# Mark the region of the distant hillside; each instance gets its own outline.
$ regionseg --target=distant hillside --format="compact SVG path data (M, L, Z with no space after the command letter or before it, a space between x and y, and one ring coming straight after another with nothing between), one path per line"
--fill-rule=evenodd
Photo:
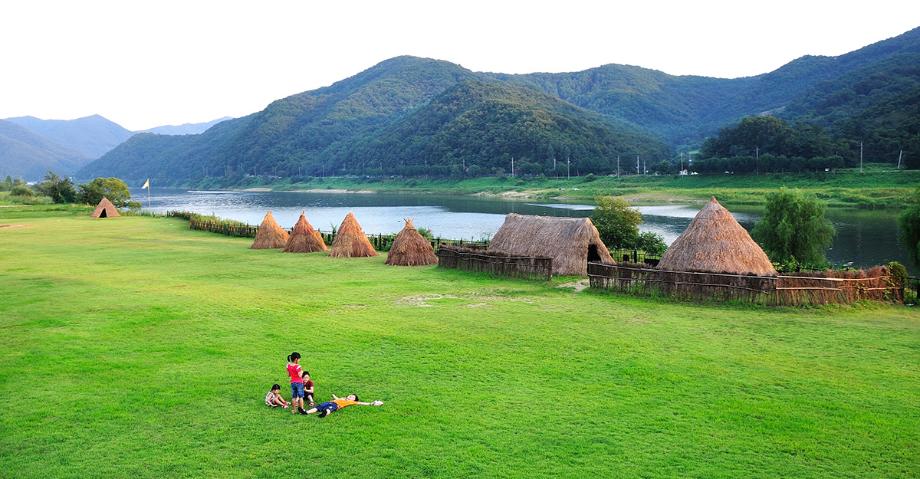
M566 158L575 158L573 174L581 172L608 173L616 171L616 155L623 154L661 157L667 155L667 147L659 140L636 129L532 89L495 81L487 82L468 80L450 88L404 118L382 129L371 137L343 150L337 157L337 166L362 174L434 175L438 176L493 173L499 171L510 172L511 158L515 158L517 172L531 174L564 174ZM557 171L553 171L555 158Z
M137 180L154 175L168 182L187 182L209 177L230 184L246 175L287 176L378 172L439 175L476 165L475 172L508 169L508 157L521 155L522 161L544 164L566 148L576 163L599 173L613 160L609 155L647 154L653 164L672 157L656 138L662 138L672 148L698 147L706 137L748 115L770 114L827 125L836 143L846 145L862 138L875 159L892 159L903 146L907 155L920 154L916 145L916 54L920 53L920 28L898 36L837 57L804 56L770 73L747 78L727 79L671 75L634 66L607 65L581 72L514 75L472 72L452 63L412 57L395 57L336 84L275 101L262 111L246 117L222 122L198 136L156 138L144 134L112 151L79 172L81 176L116 175ZM607 127L602 133L589 134L602 116ZM462 83L467 85L442 98L441 94ZM541 97L523 93L525 88L545 94ZM565 130L569 121L577 130ZM515 87L502 89L495 82ZM853 151L837 152L852 157Z
M211 121L199 123L187 123L179 125L164 125L140 131L139 133L151 133L163 135L183 135L198 134L202 133L218 123L231 119L231 117L223 117Z
M73 150L90 159L94 159L99 157L132 136L132 132L109 120L99 115L94 115L72 120L45 120L29 116L6 119L68 149Z
M65 148L10 121L0 120L0 178L8 176L24 178L28 180L35 180L41 178L47 171L52 170L58 172L72 172L88 160L78 152Z

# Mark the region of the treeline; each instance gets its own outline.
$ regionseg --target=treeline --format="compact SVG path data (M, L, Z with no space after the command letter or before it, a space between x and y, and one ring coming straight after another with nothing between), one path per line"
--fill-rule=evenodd
M60 176L49 171L41 182L31 185L20 179L15 179L9 176L0 182L0 192L9 192L9 195L21 203L52 203L61 204L74 203L97 204L102 198L107 197L116 207L124 207L139 208L141 204L130 200L131 195L126 183L119 178L96 178L86 183L77 185L69 178Z

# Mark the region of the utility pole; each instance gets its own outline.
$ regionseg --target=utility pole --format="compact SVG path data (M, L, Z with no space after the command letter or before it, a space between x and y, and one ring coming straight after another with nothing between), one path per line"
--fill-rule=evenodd
M556 169L556 159L554 155L553 160L553 170L555 173Z
M570 179L570 157L567 157L567 179Z
M511 176L514 177L514 159L512 155L511 160Z
M755 174L759 173L759 146L758 146L756 147L755 148Z
M643 175L647 175L647 164L645 159L643 159Z
M903 149L901 149L899 153L898 161L897 165L897 169L899 169L901 168L901 164L903 153Z
M641 174L640 173L640 168L639 155L637 155L636 163L636 167L637 175Z
M621 177L620 176L620 155L617 155L617 178Z
M862 175L863 171L863 143L864 142L860 141L860 172Z

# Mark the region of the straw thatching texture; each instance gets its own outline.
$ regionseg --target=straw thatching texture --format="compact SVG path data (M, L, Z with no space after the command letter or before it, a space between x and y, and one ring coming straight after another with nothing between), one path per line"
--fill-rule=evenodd
M259 227L254 241L250 248L255 249L260 249L283 248L288 240L288 233L278 225L270 210L268 211Z
M520 215L512 213L507 215L502 226L492 239L488 251L524 256L547 257L552 258L552 273L558 275L574 275L587 276L587 261L598 261L612 264L614 261L599 235L598 231L589 218L566 218Z
M330 252L330 256L335 257L365 257L376 256L377 254L352 212L349 212L344 219L336 233Z
M304 212L302 212L292 231L283 251L285 252L306 253L321 251L326 251L327 248L320 233L312 227L307 220Z
M437 264L438 260L429 241L420 234L415 228L410 218L406 220L405 226L398 234L394 240L387 256L386 264L390 265L409 266L415 266Z
M714 198L698 213L684 232L674 241L661 258L658 265L660 269L674 271L729 273L773 276L778 275L766 254L729 212Z
M105 197L103 197L93 212L91 216L94 218L102 218L119 217L120 215L117 209L112 202Z

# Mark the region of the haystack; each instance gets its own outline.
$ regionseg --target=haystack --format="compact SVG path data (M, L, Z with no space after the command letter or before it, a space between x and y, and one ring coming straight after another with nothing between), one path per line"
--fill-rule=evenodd
M773 276L777 274L768 257L761 248L727 210L714 198L698 213L687 228L664 253L658 265L660 269L674 271L709 272Z
M386 264L390 265L415 266L436 264L438 260L429 241L420 234L415 228L411 220L406 218L404 227L398 234L394 240L387 257Z
M488 251L524 256L547 257L552 258L553 274L587 276L587 262L592 261L614 263L613 259L600 237L598 231L589 218L568 218L521 215L512 213L507 215L501 228L497 231L490 244Z
M93 212L91 216L94 218L100 218L119 217L120 215L117 209L112 202L105 197L103 197Z
M285 252L306 253L321 251L325 251L327 248L321 234L311 226L306 217L303 211L295 225L283 251Z
M376 251L366 236L363 230L351 211L346 216L338 229L330 251L330 256L335 257L368 257L377 255Z
M268 211L259 227L254 241L251 247L253 249L260 249L283 248L288 240L288 232L279 226L270 211Z

